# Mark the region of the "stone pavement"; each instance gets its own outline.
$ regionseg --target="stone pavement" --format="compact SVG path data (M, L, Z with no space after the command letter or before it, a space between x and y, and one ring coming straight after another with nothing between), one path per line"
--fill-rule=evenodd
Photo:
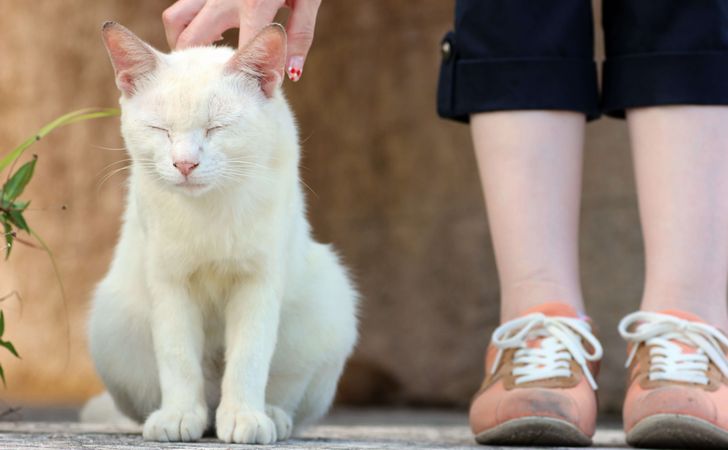
M406 448L429 449L472 449L483 450L490 447L477 446L471 438L466 423L466 415L461 412L422 410L346 410L335 411L320 424L303 430L291 440L266 447L272 449L402 449ZM123 429L69 422L0 421L0 449L41 448L67 449L72 448L113 449L127 449L132 448L157 449L248 448L248 446L226 444L210 438L196 443L174 443L166 444L143 442L137 427ZM626 448L623 434L615 422L606 424L598 430L595 439L595 446L604 449Z

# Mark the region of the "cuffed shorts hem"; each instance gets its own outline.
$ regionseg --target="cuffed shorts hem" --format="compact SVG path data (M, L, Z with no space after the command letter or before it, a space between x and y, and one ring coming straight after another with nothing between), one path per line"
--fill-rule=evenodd
M613 117L624 118L626 109L640 107L675 105L728 105L728 52L693 52L689 53L662 53L624 56L609 58L603 63L602 108L604 114Z
M501 110L566 110L584 113L589 120L599 118L599 107L597 87L596 64L590 60L566 59L498 59L496 60L462 60L444 64L441 70L441 77L438 89L438 114L442 117L468 123L470 114L481 112Z

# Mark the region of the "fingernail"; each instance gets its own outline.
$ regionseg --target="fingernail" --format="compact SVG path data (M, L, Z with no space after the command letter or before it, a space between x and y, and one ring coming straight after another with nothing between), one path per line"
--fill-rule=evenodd
M294 56L289 59L289 62L287 70L287 74L290 80L294 82L298 81L301 77L302 73L303 63L304 61L302 57L298 56Z

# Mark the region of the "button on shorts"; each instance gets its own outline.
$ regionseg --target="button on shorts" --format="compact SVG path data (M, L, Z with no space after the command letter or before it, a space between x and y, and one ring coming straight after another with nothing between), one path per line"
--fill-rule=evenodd
M457 0L455 8L455 27L442 41L442 60L437 97L438 113L443 117L467 122L472 113L505 110L568 110L584 113L589 121L603 114L614 117L624 117L626 109L662 105L728 105L728 0L603 0L602 23L604 30L606 59L602 65L602 83L600 92L594 55L593 20L590 0Z

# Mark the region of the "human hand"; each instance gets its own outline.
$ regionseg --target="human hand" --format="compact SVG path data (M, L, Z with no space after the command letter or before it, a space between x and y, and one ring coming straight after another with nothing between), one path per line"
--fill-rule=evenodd
M239 47L244 46L266 25L272 22L279 9L286 7L292 9L286 27L288 39L287 44L287 67L286 72L292 81L299 81L305 60L313 39L316 17L321 0L178 0L163 12L162 18L168 43L172 49L179 49L197 45L207 45L222 38L222 33L229 29L239 28Z

